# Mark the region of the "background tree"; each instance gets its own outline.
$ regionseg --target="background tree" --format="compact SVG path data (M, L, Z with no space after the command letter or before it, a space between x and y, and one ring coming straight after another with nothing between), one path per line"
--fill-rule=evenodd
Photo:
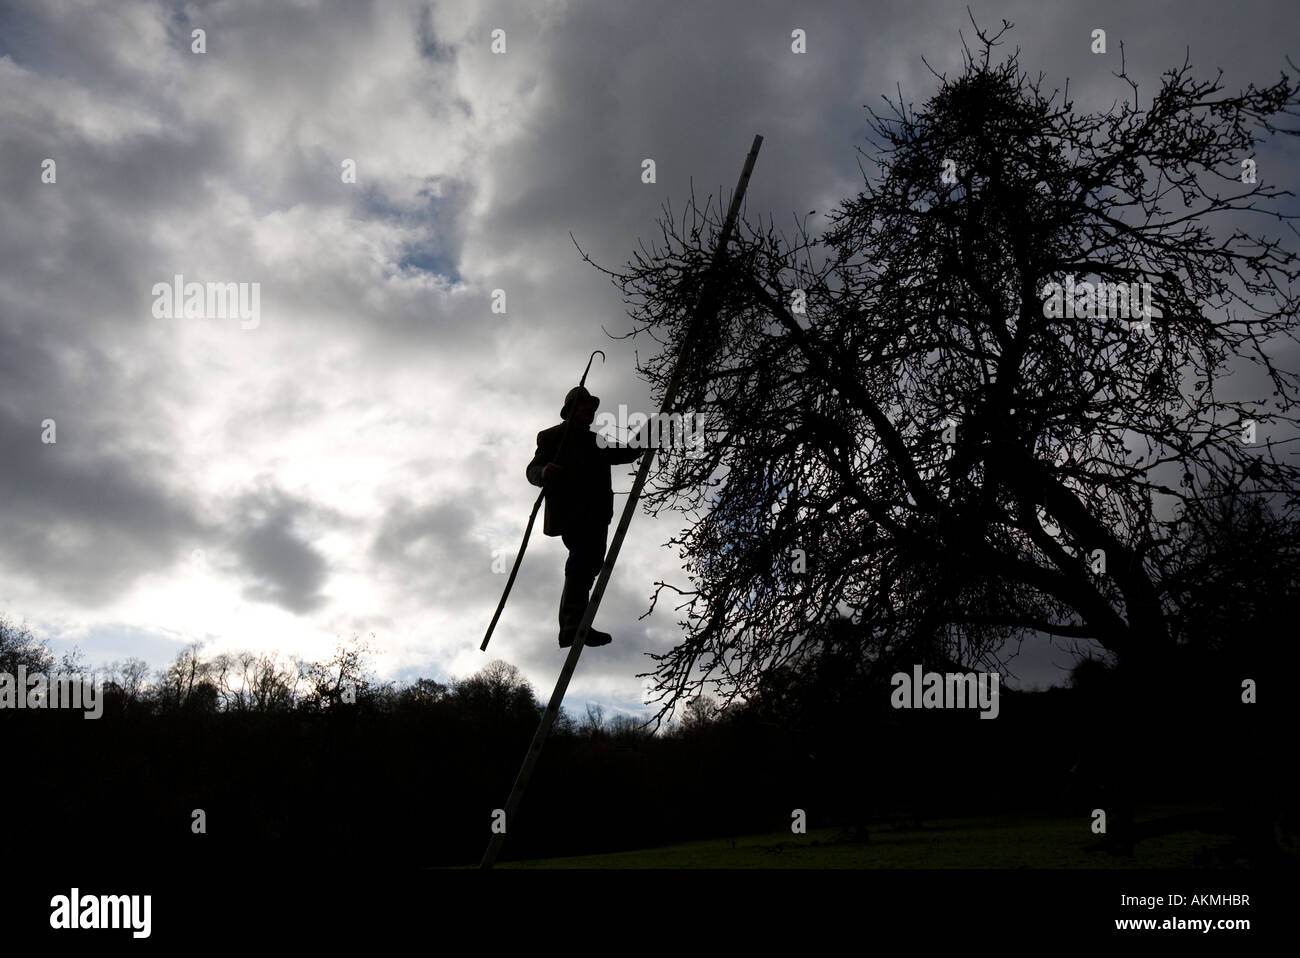
M435 707L446 699L449 693L447 685L428 678L418 678L413 684L401 690L399 696L401 704L418 709L429 709Z
M326 711L350 704L372 706L383 687L367 671L368 658L372 651L368 640L357 637L350 643L339 643L331 660L326 663L297 661L299 677L305 686L299 704L308 710Z
M221 691L224 708L239 711L281 711L293 708L296 703L296 687L300 678L295 668L281 663L277 655L246 651L231 653L224 653L215 660L216 683Z
M219 695L214 679L216 673L213 663L203 659L201 653L202 643L194 642L179 651L171 665L157 673L153 694L162 711L174 711L184 708L194 708L200 711L208 711L217 707Z
M605 708L598 703L592 704L586 704L585 716L578 727L580 733L588 737L596 737L604 733L606 728Z
M45 641L37 638L26 625L18 626L6 617L0 614L0 671L16 676L19 666L24 666L28 673L48 673L54 664L54 658Z
M1290 621L1300 599L1300 524L1293 512L1236 487L1220 487L1195 505L1195 513L1179 528L1164 581L1173 601L1177 632L1197 660L1234 659L1251 666L1285 667L1283 661L1295 661L1294 643L1281 640L1294 628Z
M531 685L515 666L498 659L490 662L475 675L454 682L451 693L453 706L461 718L477 728L494 731L513 730L534 727L540 713Z
M680 728L680 732L688 734L707 727L718 718L718 707L716 702L712 697L705 695L697 695L688 702L683 712Z
M137 657L129 657L124 660L116 660L105 664L101 670L102 675L106 709L115 709L118 714L125 714L143 706L147 707L146 698L149 691L148 680L150 669L146 661Z

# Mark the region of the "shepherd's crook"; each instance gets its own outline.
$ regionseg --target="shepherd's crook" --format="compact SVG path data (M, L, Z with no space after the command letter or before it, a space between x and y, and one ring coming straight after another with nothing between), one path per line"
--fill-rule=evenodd
M485 651L511 591L528 544L537 513L545 494L545 487L539 493L532 507L520 547L500 600L480 646L480 651ZM600 354L603 362L607 358L601 349L593 350L578 385L585 386L585 382L595 355ZM557 458L563 449L565 440L567 439L570 420L566 419L561 441L556 454Z
M600 354L602 358L602 363L606 360L606 356L602 350L597 349L592 352L580 381L579 385L585 387L585 381L595 355ZM566 430L567 428L567 419L566 421Z

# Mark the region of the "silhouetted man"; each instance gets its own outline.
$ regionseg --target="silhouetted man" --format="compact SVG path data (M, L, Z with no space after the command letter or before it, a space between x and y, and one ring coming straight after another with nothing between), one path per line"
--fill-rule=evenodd
M643 451L613 444L598 446L596 434L589 429L600 401L580 385L568 391L560 415L566 421L538 433L537 450L526 471L529 482L545 489L544 535L560 537L569 551L559 612L559 647L571 647L588 601L589 593L604 561L609 523L613 517L612 465L635 462ZM590 628L584 644L594 646L608 645L612 640L609 634Z

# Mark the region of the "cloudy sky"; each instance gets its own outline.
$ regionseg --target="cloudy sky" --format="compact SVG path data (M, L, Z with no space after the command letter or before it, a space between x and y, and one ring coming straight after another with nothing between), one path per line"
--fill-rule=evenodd
M161 667L188 641L326 659L338 639L374 635L376 672L394 678L468 676L494 656L518 665L545 697L563 660L554 638L564 547L537 533L489 654L477 650L505 577L492 571L494 555L513 554L536 491L523 477L537 431L557 422L560 402L595 347L609 355L587 381L606 407L651 408L629 344L605 338L628 327L618 292L575 252L569 232L605 266L623 265L668 201L679 211L694 181L698 195L730 190L755 132L766 138L749 191L748 210L790 224L795 213L828 211L859 188L866 105L896 92L919 105L936 89L930 70L960 71L959 29L972 37L964 3L601 2L195 2L0 2L0 612L63 648L79 645L91 666L133 654ZM1300 36L1293 2L1051 5L975 1L970 7L983 26L1010 19L1024 69L1070 89L1079 110L1104 108L1128 89L1112 76L1123 39L1129 70L1149 90L1187 51L1202 78L1222 67L1228 89L1274 81ZM585 653L567 702L639 710L647 652L665 650L679 633L670 609L640 621L656 579L686 583L667 541L677 524L637 516L596 624L615 634L614 645ZM154 285L185 281L259 284L256 319L158 315ZM1014 668L1029 685L1059 680L1060 650L1025 651ZM1091 30L1106 29L1110 54L1090 53ZM806 31L806 53L791 52L792 30ZM641 182L643 159L656 161L656 183ZM616 468L615 490L630 488L630 472ZM505 291L505 313L492 311L493 290ZM193 30L203 29L206 52L193 52Z

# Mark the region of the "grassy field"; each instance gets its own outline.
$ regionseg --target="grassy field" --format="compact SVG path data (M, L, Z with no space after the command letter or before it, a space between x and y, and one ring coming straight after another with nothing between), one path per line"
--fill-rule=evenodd
M499 863L499 868L668 869L767 869L774 868L837 869L1005 869L1026 868L1109 869L1196 868L1196 854L1226 848L1232 837L1193 831L1141 840L1131 860L1089 849L1098 839L1079 818L1004 817L927 820L920 829L904 829L885 824L869 827L869 841L841 841L839 829L816 830L800 836L787 832L694 842L611 854ZM1187 809L1160 807L1139 814L1138 821ZM1233 866L1231 855L1215 864Z

